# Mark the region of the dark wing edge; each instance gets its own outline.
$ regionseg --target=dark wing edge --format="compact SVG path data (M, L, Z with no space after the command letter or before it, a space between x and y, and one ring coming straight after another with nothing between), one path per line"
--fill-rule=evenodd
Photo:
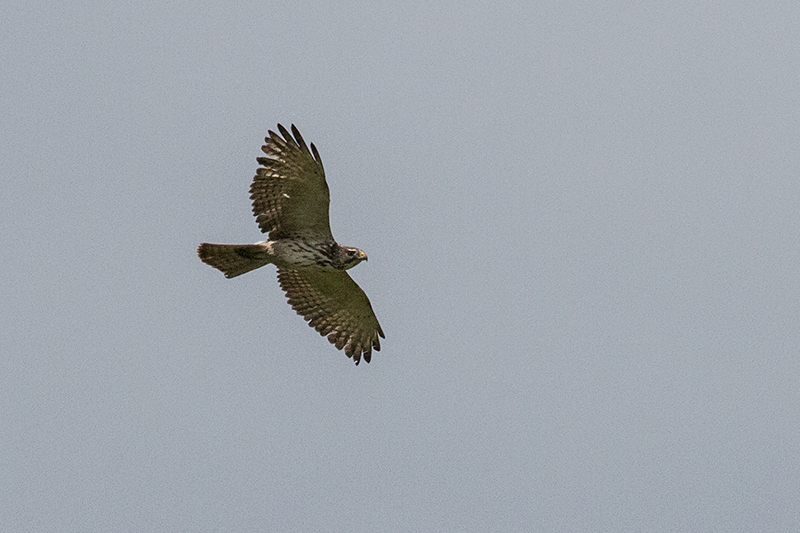
M329 192L320 155L312 142L309 148L294 123L291 127L291 135L283 125L278 124L279 135L270 129L261 149L268 157L258 157L257 161L261 166L257 171L250 188L250 198L252 202L252 211L262 232L269 233L271 240L297 234L309 234L324 239L330 235L328 215L329 203Z
M345 271L330 271L310 269L292 270L278 268L278 279L281 287L286 293L288 304L316 330L350 358L358 365L362 357L367 364L371 361L372 350L380 351L379 337L386 338L365 293Z

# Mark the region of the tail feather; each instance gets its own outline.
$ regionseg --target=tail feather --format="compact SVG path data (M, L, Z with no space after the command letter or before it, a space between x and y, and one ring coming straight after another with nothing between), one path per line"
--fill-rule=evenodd
M197 254L203 262L223 272L226 278L232 278L240 275L270 263L267 252L263 246L257 244L247 245L234 245L201 243L197 250Z

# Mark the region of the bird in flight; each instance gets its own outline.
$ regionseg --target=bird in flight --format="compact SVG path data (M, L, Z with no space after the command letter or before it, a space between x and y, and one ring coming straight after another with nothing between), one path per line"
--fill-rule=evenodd
M270 130L261 149L267 156L257 158L259 166L250 189L253 213L262 232L268 234L268 240L252 244L235 245L202 243L197 250L199 258L205 263L223 272L226 278L232 278L268 264L276 264L279 283L293 309L321 334L358 364L362 358L369 364L373 350L380 351L379 337L386 338L365 293L345 271L368 259L366 253L358 248L339 245L332 236L329 220L330 197L320 156L313 143L308 147L296 127L291 125L291 134L279 123L280 135Z

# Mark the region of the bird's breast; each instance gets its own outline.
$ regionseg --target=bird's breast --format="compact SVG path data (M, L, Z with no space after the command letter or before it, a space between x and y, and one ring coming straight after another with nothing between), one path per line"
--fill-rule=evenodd
M271 241L274 261L277 266L289 269L312 268L319 268L327 270L337 269L331 256L332 243L328 241L311 241L287 238Z

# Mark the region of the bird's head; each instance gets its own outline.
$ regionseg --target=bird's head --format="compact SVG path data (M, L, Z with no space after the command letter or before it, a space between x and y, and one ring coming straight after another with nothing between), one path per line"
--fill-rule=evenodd
M336 256L337 260L336 263L340 269L345 270L352 268L361 262L367 260L367 256L365 252L358 248L354 247L338 246Z

